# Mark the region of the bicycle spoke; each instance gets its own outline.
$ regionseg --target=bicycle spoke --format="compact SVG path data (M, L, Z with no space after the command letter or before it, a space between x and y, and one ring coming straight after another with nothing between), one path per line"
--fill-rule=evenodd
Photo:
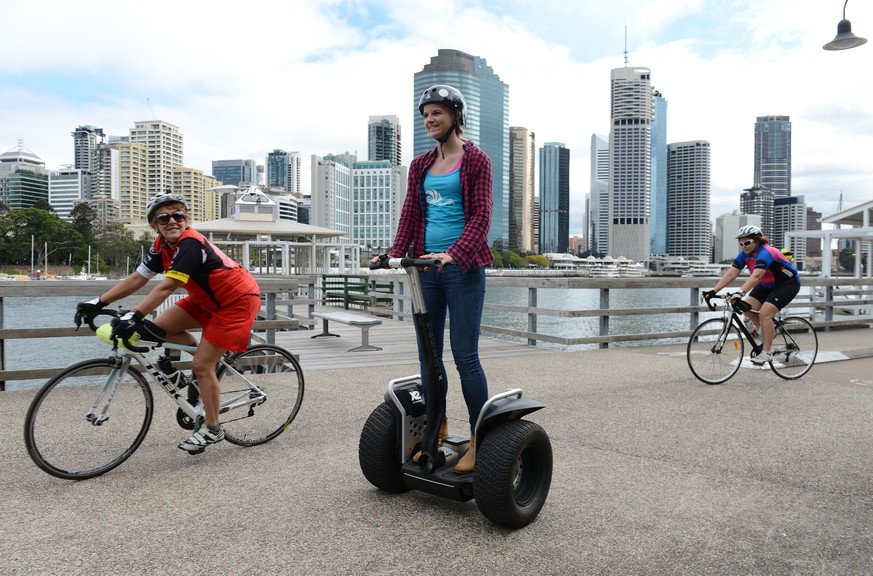
M218 374L222 388L221 420L228 441L239 445L254 445L266 442L281 434L296 416L303 398L304 384L302 371L296 359L287 351L280 347L269 345L257 345L244 352L229 359L226 365L221 365Z
M142 441L151 422L153 407L151 393L144 378L135 370L119 371L114 360L92 360L72 366L49 381L34 398L25 420L25 441L29 454L37 465L50 474L66 479L84 479L99 475L117 466L129 457Z
M719 384L731 378L739 369L742 363L744 347L742 337L738 329L723 318L717 318L708 320L699 325L690 338L687 347L687 361L690 368L695 377L708 384Z
M770 367L776 374L785 379L795 379L805 374L810 370L816 359L818 349L817 336L813 327L807 320L799 317L787 317L777 325L773 343L772 353L774 357Z

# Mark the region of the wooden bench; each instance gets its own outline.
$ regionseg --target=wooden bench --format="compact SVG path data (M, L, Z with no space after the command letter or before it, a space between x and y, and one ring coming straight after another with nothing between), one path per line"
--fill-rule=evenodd
M312 316L322 319L323 325L323 332L310 338L329 336L340 337L340 335L330 333L328 329L329 322L336 322L360 328L362 332L362 345L352 348L348 352L361 351L374 351L381 350L383 348L369 345L369 328L375 326L382 324L382 320L377 319L341 311L335 312L314 312Z

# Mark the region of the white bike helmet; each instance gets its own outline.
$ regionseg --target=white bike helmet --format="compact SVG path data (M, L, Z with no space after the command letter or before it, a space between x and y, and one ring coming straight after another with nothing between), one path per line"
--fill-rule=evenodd
M437 103L444 104L452 110L461 112L461 117L458 121L458 126L464 126L466 122L466 103L464 98L460 91L451 86L445 85L434 85L424 91L420 98L419 105L419 110L423 115L423 109L426 104L433 103Z
M186 212L188 208L186 201L182 196L168 192L152 197L147 204L147 221L151 222L157 209L168 204L181 204Z
M749 237L756 237L764 235L762 231L758 226L752 225L748 225L742 227L738 230L736 238Z

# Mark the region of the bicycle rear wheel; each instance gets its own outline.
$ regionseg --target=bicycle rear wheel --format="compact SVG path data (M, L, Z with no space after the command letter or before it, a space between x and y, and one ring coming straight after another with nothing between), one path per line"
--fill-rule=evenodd
M118 371L122 360L110 359L95 359L73 365L50 379L35 396L25 417L24 439L30 457L44 471L59 478L80 480L98 476L116 467L129 458L142 442L151 423L153 412L153 398L146 379L131 366L122 377ZM108 394L98 401L104 389Z
M250 347L247 351L233 355L228 362L232 370L220 363L217 375L221 386L221 401L220 416L226 440L236 445L251 446L264 443L276 437L284 431L296 417L302 402L304 390L304 376L298 361L290 352L278 346L264 344Z
M818 347L817 336L813 327L805 318L793 316L784 318L776 327L772 349L773 359L770 364L773 371L779 376L785 379L796 379L807 373L811 368L817 356Z
M744 344L742 336L738 328L722 318L708 320L702 323L695 329L690 338L687 347L687 360L689 367L696 378L707 384L720 384L734 376L741 366L744 354Z

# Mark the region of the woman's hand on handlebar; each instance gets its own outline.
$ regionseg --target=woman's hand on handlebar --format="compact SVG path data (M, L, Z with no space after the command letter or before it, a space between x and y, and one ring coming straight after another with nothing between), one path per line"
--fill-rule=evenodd
M439 268L448 264L450 264L454 261L453 257L449 254L445 252L441 252L439 253L432 253L421 256L422 259L433 259L439 261Z

